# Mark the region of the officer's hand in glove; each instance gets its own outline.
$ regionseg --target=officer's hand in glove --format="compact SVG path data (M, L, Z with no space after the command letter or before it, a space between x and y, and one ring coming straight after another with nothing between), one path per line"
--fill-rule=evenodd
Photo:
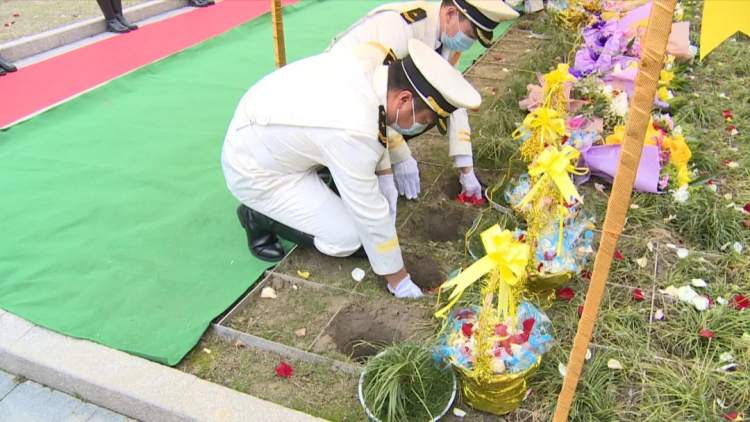
M474 172L472 168L467 171L463 168L459 178L459 181L462 187L462 193L469 197L482 198L482 189L481 185Z
M409 274L407 274L398 284L395 288L388 284L387 287L390 293L394 295L397 298L410 298L414 299L419 298L423 296L421 289L417 285L413 283Z
M390 214L395 222L397 206L398 191L397 190L394 182L394 178L393 174L384 174L382 175L378 175L378 179L379 189L381 193L386 199L389 205Z
M413 157L409 157L407 160L393 165L393 169L396 183L399 195L403 195L408 199L416 199L420 191L420 185L419 170L417 162Z

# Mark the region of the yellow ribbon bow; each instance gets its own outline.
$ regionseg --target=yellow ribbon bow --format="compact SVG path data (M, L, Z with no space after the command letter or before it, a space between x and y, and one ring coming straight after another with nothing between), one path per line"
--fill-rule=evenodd
M468 287L490 271L497 271L501 279L500 290L498 296L498 306L501 313L507 315L514 315L515 303L512 302L508 292L511 287L517 285L525 275L529 259L530 250L528 245L515 239L510 231L501 229L497 224L482 232L480 236L486 252L485 256L470 266L455 277L441 285L439 291L453 289L448 298L449 303L437 312L435 316L443 319Z
M537 132L544 143L544 140L550 141L561 137L565 132L565 122L558 111L545 107L540 107L527 115L523 122L522 126L526 128L532 133Z
M551 179L558 189L563 201L569 204L573 198L582 203L582 198L578 192L569 174L583 175L587 171L576 168L572 162L579 157L580 152L572 146L567 145L560 149L553 147L548 147L541 153L533 164L529 168L529 175L533 177L540 177L527 194L518 205L517 208L524 208L534 197L539 189L543 186L547 179Z

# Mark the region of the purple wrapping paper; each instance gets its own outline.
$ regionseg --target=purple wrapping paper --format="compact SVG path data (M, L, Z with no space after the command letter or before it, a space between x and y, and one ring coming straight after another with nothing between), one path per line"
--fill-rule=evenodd
M582 151L581 157L579 161L579 167L584 167L589 168L590 174L576 178L576 183L580 184L584 183L588 180L590 175L601 177L611 184L616 174L620 155L621 145L602 145L598 146L594 146ZM661 168L659 160L659 150L657 146L651 145L644 145L634 187L638 192L659 193L658 188Z

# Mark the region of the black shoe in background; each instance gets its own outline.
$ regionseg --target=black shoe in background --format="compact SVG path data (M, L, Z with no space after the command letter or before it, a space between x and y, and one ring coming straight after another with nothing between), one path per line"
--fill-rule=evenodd
M116 19L124 26L128 29L130 30L134 30L138 29L138 25L133 24L127 21L123 15L124 14L120 13L115 15Z
M107 20L106 23L107 27L107 31L115 33L126 33L130 31L127 27L122 24L117 18L113 18L115 19Z
M0 70L2 70L3 74L7 72L13 72L17 71L17 70L16 66L11 63L0 57Z

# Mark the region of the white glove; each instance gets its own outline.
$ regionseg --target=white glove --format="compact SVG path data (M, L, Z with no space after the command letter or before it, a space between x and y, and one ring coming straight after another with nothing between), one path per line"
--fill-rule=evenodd
M420 185L419 170L417 162L413 157L409 157L409 158L399 163L394 164L393 168L396 184L398 188L398 193L405 196L408 199L416 199L418 194L420 193Z
M394 178L393 174L378 175L378 183L380 192L384 196L387 201L389 205L389 211L394 222L395 222L397 206L398 192L394 183Z
M465 173L462 171L459 178L460 183L462 186L462 193L464 193L470 197L482 197L482 187L472 168L469 172Z
M391 288L391 286L387 284L387 287L390 293L392 293L397 298L411 298L415 299L423 296L421 289L413 283L409 274L407 274L405 278L403 278L395 288Z

